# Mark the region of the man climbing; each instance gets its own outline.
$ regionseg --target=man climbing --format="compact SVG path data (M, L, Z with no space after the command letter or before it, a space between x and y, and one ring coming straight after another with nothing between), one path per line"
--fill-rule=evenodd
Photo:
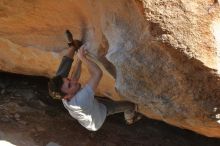
M132 103L124 101L122 102L114 102L110 100L101 98L99 99L94 98L94 93L101 79L102 75L102 71L98 65L86 56L87 52L88 46L84 45L79 41L72 39L72 34L67 30L66 32L69 42L68 44L69 46L67 53L63 58L61 63L56 74L56 76L51 79L48 84L49 89L49 93L53 98L62 100L64 106L68 111L71 116L77 120L83 126L89 130L93 131L97 131L103 124L107 116L117 113L124 112L124 116L127 124L131 124L135 122L141 118L137 115L135 111L135 105ZM81 65L82 63L86 66L89 72L90 76L89 80L87 81L85 86L82 89L79 81L81 70ZM68 77L71 67L75 53L78 49L77 55L78 59L76 65L76 70L74 70L70 77Z

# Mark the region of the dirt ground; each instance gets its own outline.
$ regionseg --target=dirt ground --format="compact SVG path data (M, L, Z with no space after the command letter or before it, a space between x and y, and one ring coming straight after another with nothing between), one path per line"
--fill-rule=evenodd
M0 145L3 146L2 142L6 141L17 146L220 146L220 139L212 138L208 138L197 134L190 131L181 129L165 124L165 123L145 118L130 126L126 125L123 119L123 115L119 114L108 117L102 128L96 132L90 132L78 124L77 121L70 117L66 110L63 107L60 101L54 101L49 98L47 91L47 83L48 79L40 77L24 76L4 73L0 73Z

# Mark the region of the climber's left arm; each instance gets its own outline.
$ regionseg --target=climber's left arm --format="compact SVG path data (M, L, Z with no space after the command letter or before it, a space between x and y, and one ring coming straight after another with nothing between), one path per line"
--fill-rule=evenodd
M80 78L81 74L81 69L82 61L81 60L77 58L76 67L72 72L71 74L71 78L73 78L77 80L77 82Z

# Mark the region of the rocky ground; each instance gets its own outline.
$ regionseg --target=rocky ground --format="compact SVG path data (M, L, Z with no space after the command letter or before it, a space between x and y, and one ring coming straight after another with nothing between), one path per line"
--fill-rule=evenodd
M78 124L75 120L70 117L59 101L54 101L49 98L47 91L47 83L48 79L39 77L25 76L4 73L0 73L0 145L3 146L7 142L19 146L220 146L220 139L210 138L204 137L189 131L170 126L164 123L146 118L131 126L125 125L122 114L115 115L107 118L106 122L100 130L96 132L92 132L88 131Z

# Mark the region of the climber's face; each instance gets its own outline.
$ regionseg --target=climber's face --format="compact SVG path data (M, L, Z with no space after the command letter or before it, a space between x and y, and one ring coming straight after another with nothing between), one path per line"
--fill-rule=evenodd
M61 88L61 91L64 93L66 93L66 97L65 95L64 99L70 99L80 90L81 86L81 84L77 81L79 80L67 78L63 78L63 84Z

